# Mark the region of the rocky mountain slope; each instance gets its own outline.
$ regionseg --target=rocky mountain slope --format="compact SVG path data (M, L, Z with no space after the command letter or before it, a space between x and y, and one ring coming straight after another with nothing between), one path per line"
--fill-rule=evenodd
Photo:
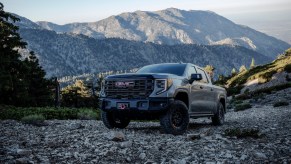
M219 74L228 74L233 67L237 68L244 64L250 63L253 57L259 63L264 63L270 60L266 57L256 52L243 47L226 45L222 46L213 45L209 46L186 44L188 45L162 45L117 39L101 39L97 40L83 35L71 34L58 34L53 31L34 29L21 29L20 32L21 36L28 44L28 48L35 51L39 59L41 64L48 74L48 76L59 76L76 75L86 73L96 73L111 70L127 70L131 68L137 68L148 64L170 62L188 62L203 66L210 64L214 66Z
M226 45L239 45L256 51L264 55L274 58L281 52L290 47L291 46L287 43L245 26L239 25L211 11L198 11L194 10L186 11L173 8L153 12L143 11L138 11L130 13L124 13L95 22L87 23L72 23L63 25L59 25L48 22L36 22L42 27L46 29L56 31L56 32L82 34L96 38L119 38L138 41L172 45L177 44L187 44Z
M212 126L210 119L205 119L191 120L187 133L183 135L177 136L166 134L161 130L159 123L155 122L131 122L127 128L122 130L108 130L100 121L76 120L47 120L47 126L40 127L24 124L20 122L12 120L4 120L0 121L0 163L112 163L172 163L176 164L187 163L291 163L291 148L290 150L291 138L290 132L291 124L291 110L290 106L283 106L274 108L272 103L279 97L284 98L291 103L291 88L273 94L265 96L264 100L252 103L253 108L243 111L236 112L232 111L225 113L226 123L222 126ZM238 135L237 130L250 132L243 135ZM234 133L226 133L232 131Z
M249 92L251 91L255 91L261 89L268 88L281 85L284 85L291 82L291 48L290 48L284 52L286 53L281 54L278 58L270 63L263 65L257 66L249 70L240 72L236 75L228 80L226 85L227 87L242 88L241 92L243 93L247 91Z

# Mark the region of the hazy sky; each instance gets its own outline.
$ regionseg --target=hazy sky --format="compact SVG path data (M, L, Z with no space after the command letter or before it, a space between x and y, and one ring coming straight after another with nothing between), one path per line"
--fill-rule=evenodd
M4 10L18 14L34 21L48 21L61 24L76 22L93 22L113 15L117 15L123 12L132 12L137 10L152 11L161 10L172 7L187 10L211 10L235 22L235 23L244 24L259 30L264 31L271 29L264 29L264 27L276 22L285 29L291 29L290 25L283 22L291 22L291 0L0 0L4 5Z
M60 24L75 22L90 22L99 20L107 17L111 15L116 15L125 12L140 10L149 11L162 10L171 7L188 10L210 10L229 18L240 19L250 19L255 18L275 20L278 19L290 19L291 15L291 0L2 0L6 11L12 12L28 18L34 21L43 21L41 20L49 21Z

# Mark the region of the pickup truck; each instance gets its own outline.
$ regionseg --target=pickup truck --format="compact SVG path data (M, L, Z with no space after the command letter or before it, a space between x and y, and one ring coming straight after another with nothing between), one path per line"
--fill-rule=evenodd
M164 129L165 133L177 135L185 133L188 127L190 118L195 118L206 117L211 118L214 125L222 125L225 119L224 117L226 110L226 89L212 85L211 79L205 71L201 67L188 63L164 63L145 66L140 69L135 73L115 75L108 76L103 80L100 95L101 118L105 126L110 129L115 128L126 128L131 120L160 120L160 126Z

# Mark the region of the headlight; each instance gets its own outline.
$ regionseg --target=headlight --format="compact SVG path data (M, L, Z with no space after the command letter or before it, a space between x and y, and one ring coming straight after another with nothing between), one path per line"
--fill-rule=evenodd
M173 84L173 80L171 79L157 79L156 82L156 86L158 89L156 93L156 94L160 94L164 92L169 89L172 85Z
M105 90L104 92L105 86L105 80L103 79L100 84L100 97L105 97Z

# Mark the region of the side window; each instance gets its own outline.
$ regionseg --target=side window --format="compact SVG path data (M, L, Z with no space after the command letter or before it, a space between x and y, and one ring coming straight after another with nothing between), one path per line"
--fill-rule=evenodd
M188 75L189 79L191 76L191 74L196 74L197 72L195 68L196 67L190 66L188 70Z
M205 72L205 71L199 68L197 70L198 74L199 72L202 76L202 80L201 80L198 82L205 83L209 83L209 81Z

